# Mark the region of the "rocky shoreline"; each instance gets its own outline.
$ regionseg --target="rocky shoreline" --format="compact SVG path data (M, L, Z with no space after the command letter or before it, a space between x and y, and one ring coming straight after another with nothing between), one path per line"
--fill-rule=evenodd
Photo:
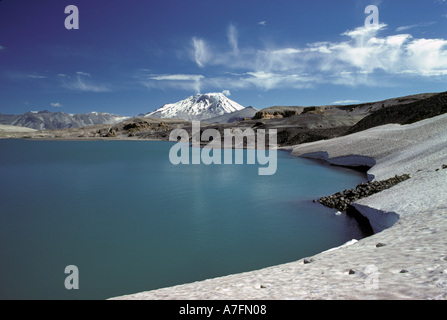
M314 202L318 202L330 208L333 208L343 212L347 210L352 203L363 198L365 198L382 191L390 188L405 180L410 179L410 175L404 174L405 175L396 176L385 180L377 181L372 181L365 183L359 184L356 188L342 191L330 196L320 198L319 200L314 200Z

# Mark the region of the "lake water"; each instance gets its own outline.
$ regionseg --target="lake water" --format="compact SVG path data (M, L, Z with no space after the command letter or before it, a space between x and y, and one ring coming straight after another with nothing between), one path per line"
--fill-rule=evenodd
M364 236L355 221L345 215L335 215L335 211L311 202L316 198L350 188L367 180L365 175L351 170L322 165L312 161L291 156L285 151L278 151L277 173L271 176L258 176L258 165L172 165L169 159L170 142L133 141L48 141L0 140L0 299L101 299L248 271L297 260ZM72 276L64 272L67 265L75 265L79 272L79 290L67 290L64 284L67 277Z

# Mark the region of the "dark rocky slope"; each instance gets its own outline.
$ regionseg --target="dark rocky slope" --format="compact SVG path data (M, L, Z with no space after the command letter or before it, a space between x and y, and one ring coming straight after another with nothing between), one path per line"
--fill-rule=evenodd
M409 124L429 118L437 116L447 112L447 92L443 92L430 97L407 104L401 105L395 105L379 109L364 118L351 128L349 129L347 133L353 133L365 130L374 127L386 124L394 123L403 124Z

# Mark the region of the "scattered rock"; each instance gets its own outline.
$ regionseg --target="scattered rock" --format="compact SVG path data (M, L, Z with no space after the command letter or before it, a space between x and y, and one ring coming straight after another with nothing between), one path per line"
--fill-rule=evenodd
M405 269L403 269L399 272L402 273L408 273L409 271Z
M303 261L304 264L308 264L314 261L311 257L310 259L305 258Z
M442 167L442 169L447 169L447 164L443 164Z
M349 275L357 273L354 271L356 270L351 269L350 269L348 273Z
M377 243L376 246L377 248L386 246L386 244L382 243Z

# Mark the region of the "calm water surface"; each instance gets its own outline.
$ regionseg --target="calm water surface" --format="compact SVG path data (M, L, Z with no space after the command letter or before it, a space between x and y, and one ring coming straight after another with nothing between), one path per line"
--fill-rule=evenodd
M102 299L256 269L297 260L363 236L355 221L344 215L336 216L335 211L313 203L313 199L352 187L366 180L365 175L346 169L324 166L308 160L294 157L283 151L278 152L278 169L274 176L258 176L258 165L172 165L169 160L169 150L173 144L168 142L93 141L89 142L54 141L0 140L0 299ZM76 265L79 271L79 290L66 290L64 283L67 276L64 272L67 265Z

